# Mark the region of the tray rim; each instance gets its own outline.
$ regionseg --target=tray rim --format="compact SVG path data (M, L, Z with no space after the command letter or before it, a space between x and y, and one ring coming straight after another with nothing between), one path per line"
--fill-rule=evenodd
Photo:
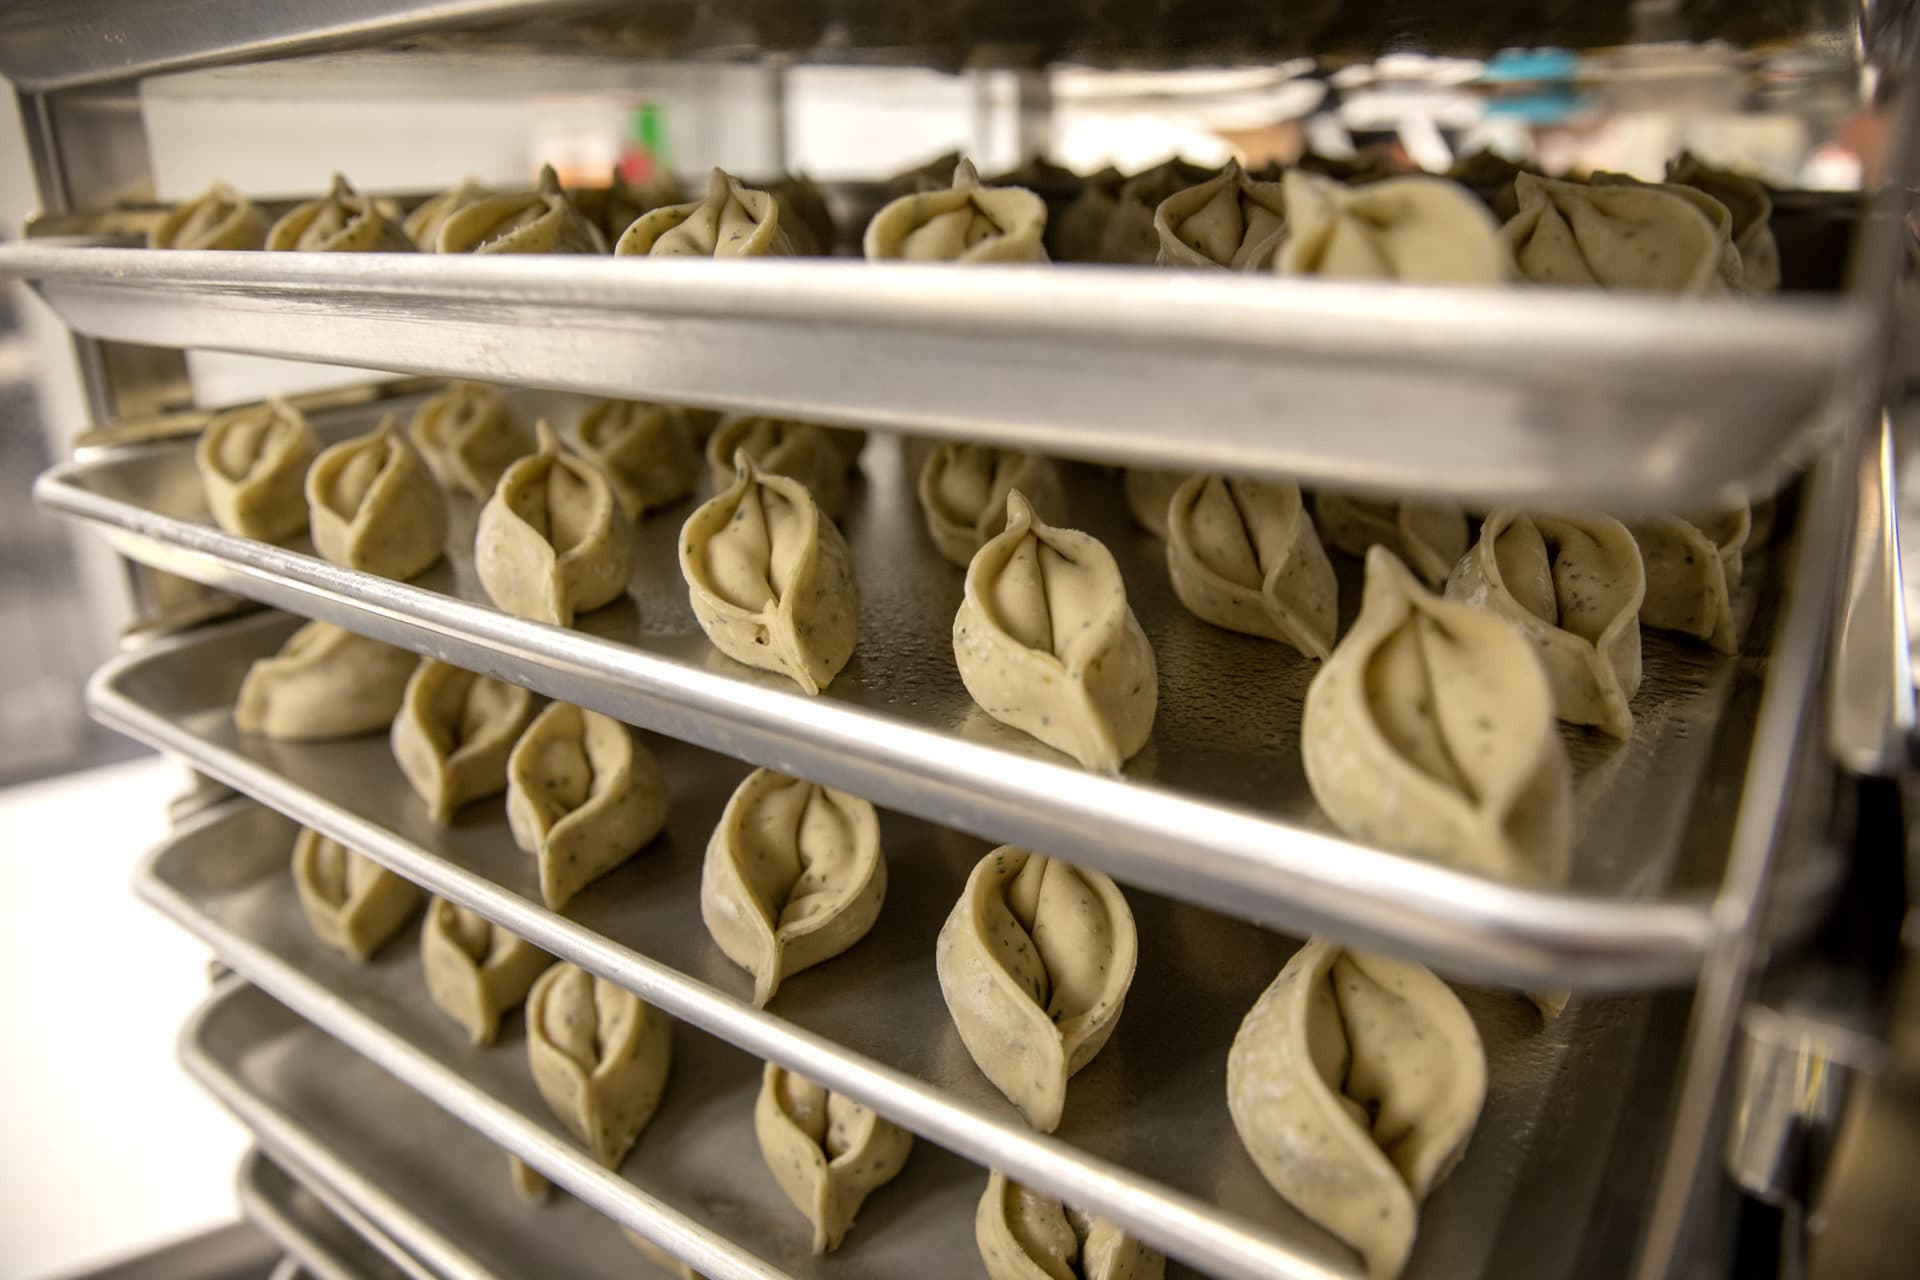
M269 1149L276 1143L255 1131L255 1145L244 1154L234 1174L235 1195L243 1215L321 1280L359 1275L311 1233L261 1185L262 1170L272 1167L293 1186L310 1193L343 1230L349 1232L412 1280L444 1280L423 1265L392 1238L363 1206L351 1203L351 1198L300 1166L291 1154ZM219 1097L217 1090L202 1076L194 1078ZM351 1217L340 1209L342 1200L354 1211ZM223 1105L233 1108L221 1095Z

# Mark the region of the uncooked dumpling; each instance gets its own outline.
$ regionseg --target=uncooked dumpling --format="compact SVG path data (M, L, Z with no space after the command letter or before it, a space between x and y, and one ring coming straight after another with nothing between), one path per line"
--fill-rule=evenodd
M529 1205L543 1203L551 1193L552 1184L546 1176L509 1152L508 1157L510 1184L518 1198Z
M1060 261L1089 263L1099 261L1105 232L1117 209L1116 196L1125 178L1110 166L1103 171L1085 177L1074 200L1060 215L1047 238L1051 256Z
M791 1203L807 1217L813 1228L812 1252L822 1254L838 1249L868 1195L900 1173L912 1149L911 1135L854 1101L770 1062L765 1066L754 1112L755 1132L763 1159Z
M326 197L301 203L285 213L270 229L264 246L271 251L379 252L416 252L416 247L401 227L388 218L371 198L357 194L342 175L336 174Z
M956 666L971 697L988 715L1073 757L1085 768L1112 774L1148 741L1157 705L1158 680L1152 648L1127 603L1125 586L1111 554L1097 539L1078 531L1054 528L1038 520L1026 498L1016 490L1008 496L1006 529L982 546L967 570L964 597L952 628Z
M706 452L715 490L725 489L735 482L734 458L743 451L752 458L760 474L789 477L805 485L824 514L837 521L844 513L847 499L846 471L849 460L835 441L833 429L802 422L757 416L734 417L721 424L707 442ZM860 433L847 433L860 440Z
M1326 658L1337 632L1337 584L1334 572L1305 507L1297 484L1193 475L1172 497L1168 513L1168 565L1175 593L1192 613L1213 625L1286 643L1309 657Z
M1443 586L1455 563L1469 548L1469 524L1463 509L1448 504L1368 499L1321 491L1314 497L1317 526L1325 545L1363 559L1372 545L1385 546L1417 574L1427 586L1436 590Z
M458 212L495 194L469 178L463 180L454 188L428 199L407 215L402 224L403 229L416 248L423 252L435 252L438 246L439 234L448 219Z
M1346 949L1316 937L1303 945L1243 1019L1228 1058L1227 1098L1236 1132L1264 1177L1287 1202L1360 1253L1373 1280L1389 1280L1401 1271L1416 1234L1418 1205L1452 1170L1466 1149L1485 1097L1486 1067L1481 1040L1469 1014L1446 984L1416 964Z
M600 230L577 210L562 189L551 165L543 167L534 189L482 197L447 215L433 248L442 253L515 254L606 254L609 248Z
M1457 564L1444 590L1447 599L1487 608L1515 623L1537 650L1553 691L1557 716L1570 723L1595 726L1620 739L1631 735L1633 719L1628 703L1639 688L1641 676L1640 611L1646 588L1639 550L1627 527L1607 517L1556 516L1499 509L1485 517L1479 541Z
M657 1109L671 1065L671 1025L666 1017L627 990L565 962L551 966L535 983L527 999L528 1060L533 1080L553 1114L606 1168L617 1169Z
M176 206L149 233L148 246L155 249L258 250L264 248L269 227L269 220L247 199L223 182L215 182L207 191L192 200Z
M1287 172L1283 181L1287 219L1286 233L1274 260L1282 275L1308 275L1353 279L1388 279L1431 284L1498 284L1512 275L1510 258L1491 215L1472 193L1455 182L1429 177L1397 177L1355 188L1296 168Z
M617 256L693 256L729 259L768 256L791 256L795 251L787 231L783 229L780 204L768 192L748 188L740 180L717 168L712 171L708 192L702 200L656 208L627 226L614 248Z
M864 239L864 254L869 261L899 260L929 262L1047 262L1047 255L1042 243L1047 217L1046 205L1036 194L1018 187L983 187L972 162L963 160L954 167L951 187L902 196L882 208L868 225Z
M253 661L243 679L234 707L235 726L242 731L281 740L322 740L349 737L388 727L401 707L406 686L420 661L415 655L326 623L313 621L296 630L276 654Z
M790 173L768 185L767 193L772 196L780 210L780 226L787 238L793 254L799 256L831 255L838 242L838 227L820 187L804 173Z
M1741 581L1752 516L1745 506L1699 518L1655 517L1628 522L1645 564L1646 594L1639 614L1642 624L1656 629L1676 631L1708 641L1720 653L1738 652L1732 594Z
M1093 1059L1113 1033L1135 971L1138 940L1132 913L1119 887L1106 875L1009 845L991 851L975 866L936 943L936 968L946 1005L974 1061L1035 1129L1051 1133L1060 1123L1069 1078Z
M786 675L810 695L825 689L851 657L858 631L858 597L846 542L833 522L821 512L805 485L785 477L760 473L744 451L736 457L737 474L732 485L694 511L680 531L679 560L695 616L716 649L739 662Z
M1256 270L1270 267L1285 230L1285 206L1282 183L1254 180L1232 161L1220 175L1167 197L1154 212L1154 228L1159 241L1158 264L1168 266Z
M525 729L508 760L506 809L516 844L537 858L543 900L550 909L561 910L576 892L629 859L660 832L667 814L668 796L657 761L626 725L607 716L566 703L553 702Z
M221 529L236 536L275 541L305 529L309 518L304 486L308 470L320 451L317 437L303 415L283 400L276 399L219 415L210 421L197 442L195 457L210 513Z
M447 527L447 512L442 494L421 458L402 437L396 417L389 413L374 432L334 445L319 455L306 474L306 492L313 543L323 558L352 569L401 581L416 576L441 558Z
M509 464L531 451L534 442L512 416L500 391L484 383L455 380L439 393L420 403L409 424L408 437L442 486L483 502L491 495Z
M533 713L533 696L527 690L438 661L422 660L406 687L401 711L392 723L391 746L402 773L428 805L434 820L445 825L459 807L473 800L500 793L507 787L507 761L514 745Z
M1066 512L1065 491L1054 463L1039 454L964 443L943 443L934 448L921 468L916 491L931 539L944 558L964 567L1003 524L1008 494L1018 488L1043 519L1063 520Z
M1712 226L1717 245L1719 285L1721 290L1734 294L1746 293L1744 264L1735 241L1732 218L1727 208L1711 195L1693 186L1669 183L1662 184L1646 183L1627 174L1599 171L1590 175L1589 184L1596 187L1629 186L1658 190L1684 200L1700 212Z
M729 958L754 975L754 1003L765 1006L784 978L837 956L858 942L876 921L885 896L887 874L874 807L856 796L761 768L750 774L733 793L706 849L701 888L701 913L711 936Z
M1740 173L1709 166L1689 152L1667 163L1667 182L1698 188L1721 202L1732 218L1734 241L1741 257L1746 289L1751 293L1770 293L1780 289L1781 267L1778 246L1770 225L1772 202L1768 191L1761 183Z
M614 165L608 186L577 188L568 193L575 206L603 232L609 245L616 243L627 226L654 209L685 202L686 193L671 173L661 169L640 183L629 182L620 166Z
M976 1209L975 1238L987 1280L1163 1280L1166 1259L1124 1234L1120 1228L1013 1182L995 1170Z
M538 451L509 465L479 517L475 545L475 571L493 604L515 616L570 627L576 615L608 604L625 591L631 574L635 536L632 523L614 497L608 478L598 467L563 450L554 430L543 420L536 425Z
M602 400L588 408L575 428L575 439L581 455L604 471L625 513L635 521L652 510L676 503L691 493L698 479L699 459L688 424L680 410L671 407L634 401Z
M1701 294L1721 291L1721 244L1711 221L1686 199L1650 186L1592 186L1522 174L1514 179L1519 211L1501 232L1523 277L1538 284L1579 285Z
M297 894L311 930L320 941L365 962L412 918L424 898L421 889L365 856L310 829L302 828L293 847L292 872Z
M1110 209L1101 228L1096 260L1107 263L1149 265L1158 261L1159 237L1155 227L1155 212L1167 198L1216 176L1214 171L1174 158L1162 164L1143 171L1119 183Z
M424 977L433 1002L467 1031L471 1043L480 1048L494 1043L500 1017L525 1000L536 979L555 959L514 934L471 911L441 898L431 900L420 936Z
M1302 754L1310 789L1336 826L1355 839L1505 881L1552 886L1565 883L1571 862L1571 788L1567 756L1555 723L1552 691L1534 647L1514 624L1487 610L1443 600L1425 590L1390 552L1378 547L1368 552L1365 591L1359 616L1314 679L1307 694L1302 727Z
M1137 523L1155 536L1164 540L1168 537L1167 512L1173 495L1189 477L1190 473L1185 472L1140 468L1127 468L1124 474L1124 491L1129 511Z

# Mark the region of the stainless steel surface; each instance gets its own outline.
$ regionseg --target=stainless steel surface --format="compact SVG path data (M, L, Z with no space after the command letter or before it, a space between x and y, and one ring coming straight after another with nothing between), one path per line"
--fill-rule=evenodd
M643 523L632 595L564 630L509 617L488 606L471 570L472 504L456 500L447 563L410 585L346 571L293 549L233 538L204 523L199 481L184 443L100 455L50 472L36 488L43 504L99 524L124 552L161 568L353 628L721 752L849 789L880 804L991 838L1075 858L1136 884L1295 933L1325 930L1483 980L1614 989L1690 981L1712 937L1711 901L1732 820L1730 806L1703 798L1702 783L1733 787L1746 757L1771 626L1777 551L1754 557L1739 607L1754 620L1739 660L1650 631L1634 739L1623 745L1569 729L1583 833L1567 892L1524 891L1354 844L1334 834L1309 795L1298 753L1299 708L1315 666L1287 649L1199 623L1173 597L1160 544L1128 521L1113 475L1072 468L1073 520L1114 549L1163 674L1155 739L1120 779L1087 774L976 710L958 679L947 642L963 576L927 545L912 490L911 447L876 436L847 521L863 602L862 647L823 698L717 656L693 620L674 554L682 506ZM232 781L234 741L200 742L193 715L231 700L238 670L198 667L170 692L144 679L137 706L114 694L121 678L108 672L95 684L95 706L121 728L193 755ZM1358 607L1358 566L1342 560L1344 616ZM323 422L326 437L366 426L359 409Z
M1236 473L1271 472L1333 487L1467 499L1687 510L1774 488L1815 441L1869 344L1876 312L1848 299L1799 296L1750 305L1537 289L1455 289L1107 268L951 267L811 260L734 263L574 258L153 252L38 242L0 247L0 274L28 278L78 333L133 342L210 348L813 418L1042 449L1060 455Z
M1767 1203L1809 1210L1821 1183L1852 1088L1861 1076L1875 1073L1886 1049L1881 1039L1840 1023L1820 1009L1755 1005L1745 1013L1735 1100L1726 1160L1729 1173L1744 1190Z
M399 1248L384 1239L380 1248L360 1234L276 1162L256 1149L245 1155L236 1175L236 1195L244 1215L296 1260L305 1273L317 1280L393 1280L411 1275L424 1280L436 1280L428 1271L403 1271L390 1262L385 1247Z
M1356 1262L1272 1195L1233 1135L1224 1103L1224 1062L1236 1024L1293 948L1280 938L1145 895L1131 895L1143 952L1123 1023L1103 1053L1074 1079L1060 1133L1036 1136L976 1071L948 1021L931 964L932 940L982 845L883 814L883 841L891 868L888 904L873 932L848 954L784 983L771 1013L749 1007L750 984L716 952L698 919L697 894L703 842L739 771L700 753L662 743L662 761L676 799L665 841L581 895L569 921L545 913L525 895L537 892L497 813L462 823L447 860L416 857L398 869L464 899L518 932L629 987L668 1012L861 1099L926 1137L1121 1222L1211 1275L1249 1277L1351 1276ZM1464 1163L1426 1206L1408 1277L1507 1275L1522 1258L1533 1276L1567 1275L1584 1252L1624 1254L1628 1240L1582 1238L1611 1158L1634 1071L1649 1060L1661 1091L1660 1040L1648 1037L1650 999L1578 999L1559 1021L1543 1026L1531 1004L1517 995L1464 989L1490 1058L1488 1106ZM205 818L157 852L140 874L138 891L208 941L240 970L362 1048L337 1022L351 1007L431 1049L448 1024L423 1003L410 944L393 943L378 965L362 969L330 955L308 937L285 872L293 824L256 805ZM361 778L370 807L381 807L379 780ZM675 1081L704 1077L690 1063L677 1064ZM385 861L393 848L369 843L365 851ZM1648 1170L1628 1160L1628 1184Z
M1830 693L1829 743L1838 764L1865 777L1897 777L1911 767L1914 758L1915 696L1898 523L1899 474L1892 417L1883 413L1876 430L1865 433L1858 472L1852 553L1838 619Z

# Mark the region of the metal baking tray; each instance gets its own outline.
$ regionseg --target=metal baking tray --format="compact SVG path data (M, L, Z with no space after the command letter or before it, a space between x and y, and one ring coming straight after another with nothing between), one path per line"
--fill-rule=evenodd
M934 266L815 260L726 263L588 257L162 252L47 240L0 247L0 275L29 279L71 328L89 337L162 346L203 348L741 410L983 441L1108 462L1287 476L1329 487L1474 501L1688 510L1775 488L1851 398L1871 354L1877 314L1867 298L1798 296L1752 304L1535 289L1468 289L1099 267Z
M912 446L893 436L872 437L846 521L863 603L861 647L823 697L720 657L696 626L674 547L685 505L644 521L630 595L564 629L513 618L488 606L471 567L474 503L455 500L447 560L410 585L343 569L292 548L231 537L208 524L189 443L177 442L95 454L47 472L35 489L43 505L93 522L129 557L338 624L747 760L847 789L883 805L990 838L1067 856L1132 883L1298 934L1323 930L1485 980L1619 989L1691 981L1715 934L1711 908L1749 745L1782 576L1777 553L1755 554L1738 606L1749 617L1745 657L1731 658L1649 631L1635 736L1624 745L1570 729L1581 837L1566 891L1527 891L1353 843L1332 831L1308 791L1297 745L1301 705L1316 665L1285 647L1211 627L1190 615L1173 596L1161 544L1129 521L1114 474L1068 466L1072 520L1113 549L1163 674L1154 739L1119 779L1089 774L974 708L953 665L949 635L964 576L928 544L913 491ZM240 672L207 667L147 697L167 721L230 702ZM366 428L380 409L354 408L323 420L326 439ZM1338 556L1345 619L1359 604L1358 563ZM524 398L565 421L578 401L550 394Z
M344 1216L337 1214L307 1182L297 1178L257 1148L245 1154L236 1175L235 1192L243 1215L290 1255L305 1274L317 1280L438 1280L369 1222L350 1225ZM403 1267L389 1260L397 1252L407 1265ZM364 1230L378 1233L378 1244L374 1235L363 1235Z
M1124 1019L1103 1053L1074 1079L1062 1128L1052 1137L1034 1134L975 1069L946 1016L932 964L933 937L983 846L891 814L882 817L890 874L888 903L872 933L844 956L787 980L769 1013L750 1008L748 982L716 952L698 919L697 894L703 841L739 770L687 747L660 744L675 806L662 844L583 892L564 919L540 909L525 857L512 848L495 805L437 839L441 853L396 858L393 838L363 848L439 892L449 891L556 953L623 983L668 1012L865 1101L926 1138L1114 1219L1211 1276L1325 1278L1356 1275L1356 1260L1273 1196L1234 1135L1224 1103L1225 1058L1237 1024L1294 947L1282 938L1148 895L1131 895L1143 947ZM1671 1014L1685 1012L1684 996L1576 999L1559 1021L1547 1024L1516 994L1462 989L1489 1050L1488 1105L1466 1161L1426 1207L1407 1278L1507 1275L1522 1257L1533 1276L1571 1275L1582 1254L1630 1249L1632 1231L1582 1239L1605 1187L1644 1186L1657 1151L1658 1115L1672 1086ZM453 1036L419 991L411 945L395 944L378 965L361 969L310 940L285 872L294 824L261 806L240 803L184 829L142 867L137 891L206 940L239 970L357 1046L363 1038L335 1024L354 1008L411 1036ZM354 779L364 811L379 815L393 798L391 773ZM306 1007L313 987L330 993L322 1010Z

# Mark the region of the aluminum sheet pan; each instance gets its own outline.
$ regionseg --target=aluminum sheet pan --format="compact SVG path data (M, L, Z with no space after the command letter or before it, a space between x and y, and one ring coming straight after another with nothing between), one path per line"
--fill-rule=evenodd
M300 1180L257 1148L244 1155L236 1176L236 1196L244 1215L297 1261L303 1273L319 1280L438 1280L382 1232L374 1236L360 1234L373 1224L352 1225L333 1210L311 1186L311 1180ZM389 1260L396 1252L408 1263L406 1270Z
M1799 297L1747 304L1533 289L1465 289L1099 267L952 267L815 260L726 263L549 256L377 255L154 251L44 241L0 247L0 275L29 279L74 331L101 339L238 352L743 410L983 441L1102 461L1284 476L1331 487L1498 502L1688 510L1776 487L1858 385L1876 326L1864 299Z
M890 871L889 901L872 933L843 957L787 980L769 1013L750 1009L745 977L718 955L698 919L697 888L706 829L737 775L669 750L661 756L677 804L662 844L583 893L564 922L531 904L527 859L509 846L498 812L463 819L456 843L476 855L470 864L503 878L506 893L468 897L504 923L630 987L661 1006L868 1102L921 1134L1124 1223L1212 1276L1291 1277L1353 1275L1351 1256L1276 1199L1236 1140L1224 1103L1225 1057L1239 1019L1293 950L1288 940L1147 895L1130 895L1143 946L1125 1017L1104 1052L1074 1079L1060 1132L1035 1136L975 1069L947 1018L931 962L933 939L981 845L886 814L882 824ZM1488 1104L1467 1159L1427 1206L1407 1278L1507 1275L1520 1258L1540 1277L1572 1274L1630 1090L1630 1070L1648 1046L1649 999L1579 999L1552 1025L1514 994L1464 989L1490 1059ZM153 857L138 879L139 891L206 939L242 972L278 989L282 965L372 1014L402 1000L421 1006L411 946L395 942L371 970L338 959L308 937L285 871L294 825L263 808L246 804L190 827ZM362 778L369 809L380 808L378 779ZM379 1002L359 996L359 983L380 983ZM1551 1169L1552 1193L1535 1189Z
M844 788L884 805L990 838L1067 856L1136 884L1295 933L1325 931L1487 980L1619 989L1691 981L1714 932L1709 909L1754 722L1778 577L1769 554L1755 555L1738 607L1757 616L1740 659L1649 631L1634 738L1623 745L1570 728L1580 832L1573 882L1565 892L1524 891L1348 842L1326 824L1306 785L1298 744L1300 707L1316 665L1282 646L1216 629L1189 615L1172 594L1161 545L1127 519L1116 477L1092 468L1070 468L1072 517L1114 550L1163 675L1154 739L1119 779L1089 774L974 708L954 668L949 635L964 576L928 545L913 494L909 444L891 436L871 439L847 521L864 614L860 649L822 698L718 655L692 618L674 547L685 506L644 521L631 594L566 630L511 617L486 605L470 563L474 504L456 502L447 561L409 585L341 569L301 551L228 536L207 524L190 447L180 443L99 454L48 472L36 489L44 505L95 522L128 554L168 570L352 628L731 755ZM240 673L211 670L148 703L172 719L231 700ZM1346 618L1359 606L1358 563L1337 556ZM328 438L367 426L369 410L350 410L324 424ZM564 420L578 401L550 397L535 402Z

